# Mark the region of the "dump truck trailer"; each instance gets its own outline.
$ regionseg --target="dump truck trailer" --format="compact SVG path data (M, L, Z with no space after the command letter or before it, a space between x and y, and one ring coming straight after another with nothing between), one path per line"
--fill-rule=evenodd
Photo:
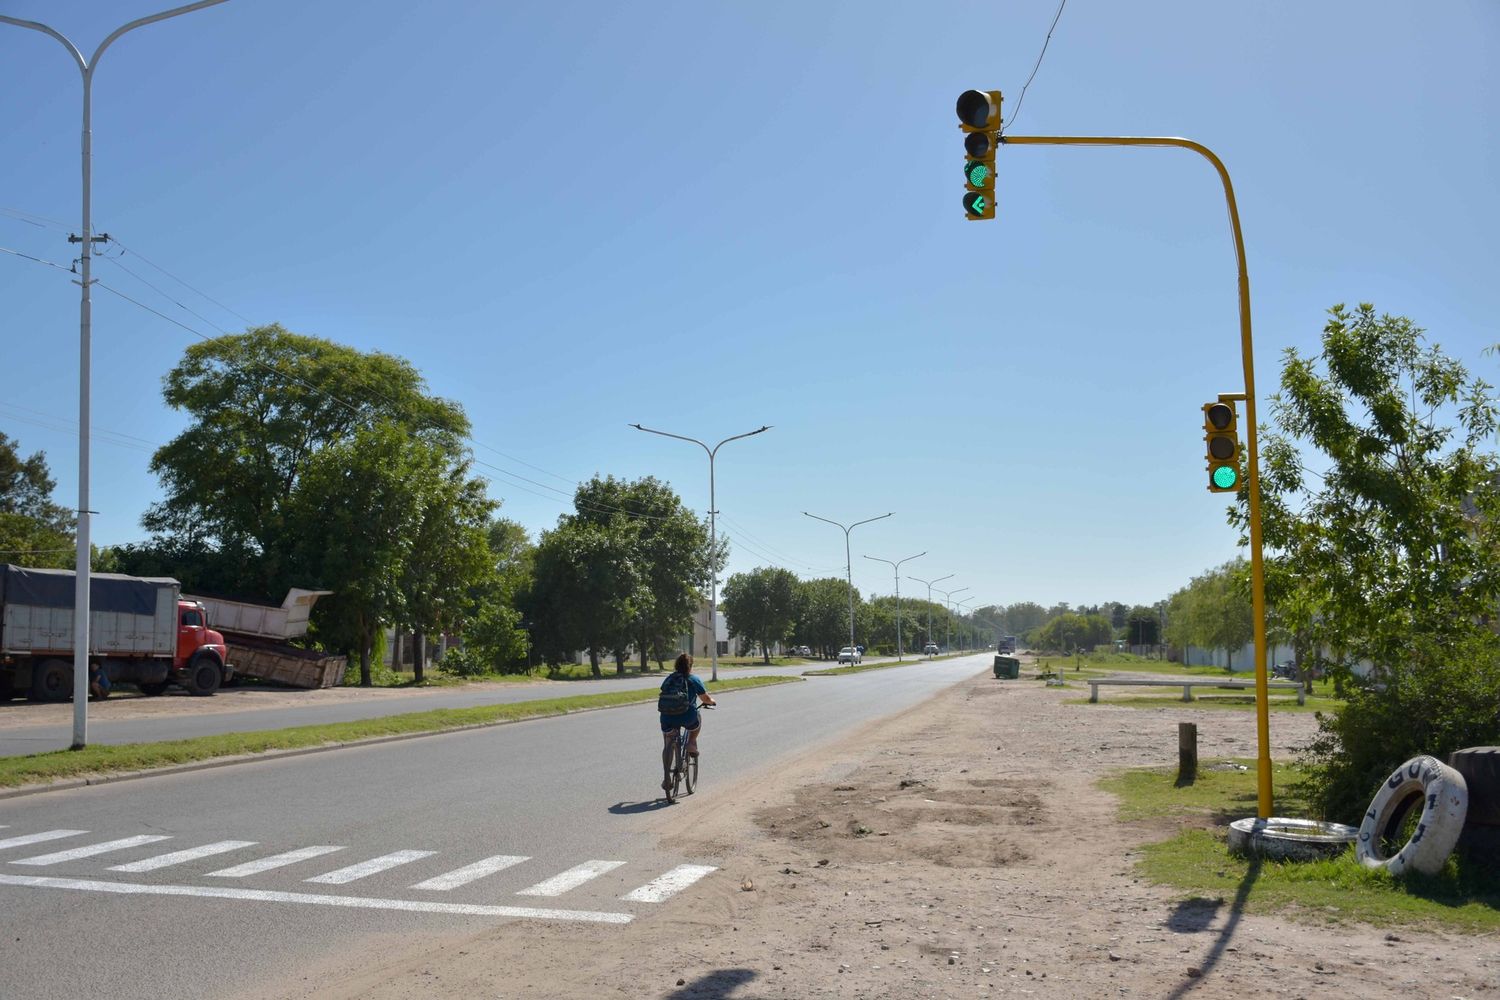
M223 635L208 628L208 613L200 603L182 600L178 580L100 573L90 575L89 667L91 681L105 694L114 681L130 682L146 694L159 694L173 681L197 695L213 695L232 671ZM39 701L64 701L72 695L76 577L73 571L25 568L0 563L0 701L23 695Z
M332 687L341 684L348 664L345 656L327 654L292 645L288 641L305 635L308 629L310 612L317 599L333 592L292 588L279 608L206 596L189 598L203 605L223 633L238 675L254 677L285 685L307 689Z

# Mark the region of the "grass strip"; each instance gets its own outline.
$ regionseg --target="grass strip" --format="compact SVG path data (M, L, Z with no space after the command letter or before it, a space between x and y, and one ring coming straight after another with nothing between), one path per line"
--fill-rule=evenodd
M1337 858L1313 862L1282 862L1232 857L1227 852L1227 823L1256 813L1257 791L1254 760L1202 761L1195 782L1177 788L1175 767L1132 769L1101 779L1100 787L1119 796L1120 819L1150 822L1178 830L1170 839L1145 845L1136 869L1149 881L1183 890L1186 895L1255 913L1282 913L1307 921L1338 924L1360 922L1382 927L1438 928L1466 933L1493 934L1500 930L1500 870L1454 855L1438 875L1394 878L1383 869L1366 869L1349 850ZM1276 790L1276 816L1306 816L1312 814L1296 786L1303 773L1294 765L1273 762L1273 786Z
M438 732L459 728L562 715L575 711L655 701L658 692L654 687L457 709L440 709L346 722L217 735L161 742L115 745L94 744L78 751L66 750L0 759L0 789L77 777L145 770L224 757L338 744L379 737ZM713 693L798 681L798 677L777 675L729 679L707 683Z

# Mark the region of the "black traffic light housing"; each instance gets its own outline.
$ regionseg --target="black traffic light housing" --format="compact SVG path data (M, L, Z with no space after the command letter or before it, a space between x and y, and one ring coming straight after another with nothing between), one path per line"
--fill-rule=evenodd
M1243 450L1237 431L1237 413L1233 403L1220 400L1203 404L1204 428L1209 492L1238 492L1243 479L1241 458Z
M965 155L964 172L966 191L963 200L966 219L971 220L994 219L994 190L995 156L1002 124L1001 111L1003 98L1000 91L969 90L962 93L956 102L956 112L965 136Z

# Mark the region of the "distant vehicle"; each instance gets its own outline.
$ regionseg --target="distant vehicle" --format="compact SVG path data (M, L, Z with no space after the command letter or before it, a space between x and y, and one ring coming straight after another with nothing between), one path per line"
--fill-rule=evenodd
M794 655L806 657L812 656L812 650L806 644L801 646L797 646L794 650Z
M1012 654L1016 651L1017 637L1013 635L1000 636L998 643L997 653L1004 654Z
M940 651L939 646L933 642L928 642L924 648L924 655L937 655Z
M853 647L843 647L838 654L838 663L860 664L862 661L862 655L858 649Z

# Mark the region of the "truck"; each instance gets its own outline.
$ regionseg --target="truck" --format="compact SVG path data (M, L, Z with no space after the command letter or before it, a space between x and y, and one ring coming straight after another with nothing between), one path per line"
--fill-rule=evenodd
M997 654L1015 654L1017 643L1017 637L1013 635L1001 635L998 640L996 650Z
M306 689L328 688L342 683L347 665L347 656L329 654L293 645L288 641L307 635L311 610L319 597L329 595L331 591L291 588L279 608L207 596L186 598L200 604L211 614L224 636L234 661L237 674Z
M209 627L208 610L199 602L181 599L179 582L173 578L90 573L89 671L91 687L104 697L114 682L132 683L145 695L160 695L170 683L178 683L194 695L212 696L233 673L223 635ZM0 702L24 695L35 701L62 701L72 697L76 576L73 571L27 568L0 563Z

